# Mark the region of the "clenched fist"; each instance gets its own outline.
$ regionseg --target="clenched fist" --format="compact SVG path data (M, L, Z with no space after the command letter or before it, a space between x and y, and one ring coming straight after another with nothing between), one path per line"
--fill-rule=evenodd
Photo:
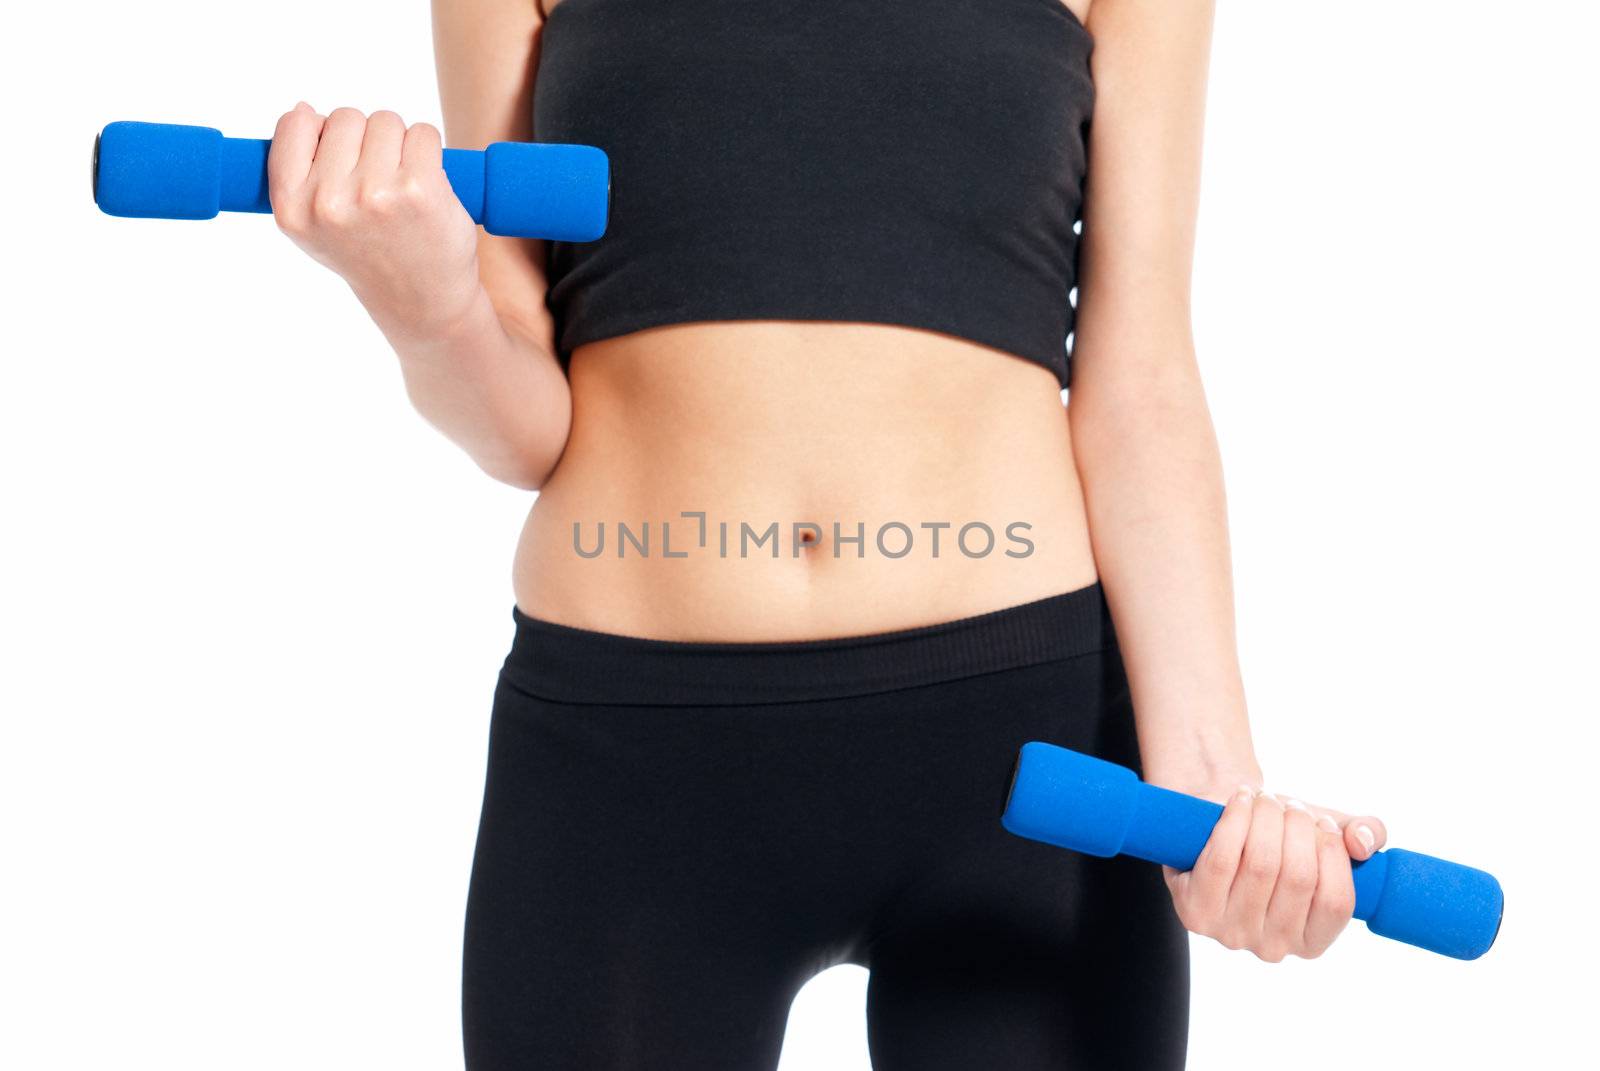
M1231 949L1245 949L1271 963L1292 955L1308 959L1321 956L1350 920L1355 902L1351 863L1368 858L1387 842L1384 824L1372 815L1357 818L1241 783L1230 799L1191 871L1162 867L1180 919L1189 930L1213 938Z
M268 190L277 226L312 257L344 278L378 323L402 323L419 329L451 323L469 308L480 284L477 269L477 228L455 194L443 169L441 132L425 122L408 127L394 111L375 111L369 118L354 108L336 108L325 118L302 101L278 120L268 156Z

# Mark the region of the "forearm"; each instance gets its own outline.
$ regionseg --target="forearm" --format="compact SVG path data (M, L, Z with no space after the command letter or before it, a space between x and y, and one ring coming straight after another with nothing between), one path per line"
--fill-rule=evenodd
M1147 352L1143 360L1123 354L1075 382L1069 396L1069 417L1076 460L1084 488L1094 551L1128 673L1146 779L1201 793L1242 780L1261 781L1252 743L1236 649L1230 554L1220 456L1192 350L1185 332L1171 331L1168 338L1123 339Z
M557 361L547 349L534 343L526 333L509 329L495 309L487 291L480 283L459 312L412 309L396 313L368 310L398 355L408 395L418 412L439 431L466 451L487 474L513 486L537 490L550 474L564 449L571 422L570 390Z

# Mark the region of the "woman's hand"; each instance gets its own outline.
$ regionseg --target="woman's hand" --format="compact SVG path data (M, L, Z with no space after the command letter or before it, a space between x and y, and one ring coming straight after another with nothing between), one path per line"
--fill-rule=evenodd
M1191 871L1162 867L1180 920L1190 931L1209 936L1231 949L1248 949L1264 961L1277 962L1290 955L1311 959L1322 954L1351 919L1355 902L1350 860L1365 860L1387 843L1384 823L1371 816L1356 817L1263 791L1258 785L1241 784L1226 802L1223 813Z
M382 328L400 325L419 333L452 325L467 314L478 297L477 229L443 172L441 132L424 122L408 127L394 111L376 111L368 118L354 108L335 108L325 119L302 101L278 120L267 161L269 196L278 227L312 257L343 277Z

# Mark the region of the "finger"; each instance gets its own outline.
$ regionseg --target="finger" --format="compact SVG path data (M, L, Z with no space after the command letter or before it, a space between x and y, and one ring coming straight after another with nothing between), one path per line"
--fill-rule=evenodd
M281 204L304 184L308 176L318 143L324 120L304 102L297 102L296 106L278 119L269 147L267 165L269 202Z
M406 132L403 140L401 165L404 169L430 172L442 169L442 135L436 127L426 123L418 123L412 125Z
M1224 807L1183 887L1185 902L1180 906L1186 925L1193 920L1197 928L1205 928L1223 915L1251 824L1255 791L1251 785L1240 785Z
M1226 909L1227 925L1239 939L1238 943L1253 947L1260 937L1265 923L1266 911L1277 879L1281 861L1285 807L1273 794L1264 792L1255 800L1249 832L1242 853L1238 870L1229 892Z
M1353 914L1355 899L1351 863L1339 825L1330 818L1318 819L1317 853L1318 869L1317 885L1306 922L1303 940L1304 950L1301 955L1308 958L1319 956L1333 941L1348 923Z
M1180 871L1172 867L1162 864L1163 877L1175 902L1187 899L1187 890L1190 879L1190 871Z
M1387 832L1382 822L1373 816L1359 816L1350 819L1344 826L1344 840L1349 857L1361 861L1366 859L1383 848L1387 841Z
M1290 798L1284 800L1285 807L1280 868L1266 912L1262 948L1257 951L1264 959L1275 961L1302 949L1307 918L1319 878L1317 830L1309 810L1301 801Z
M400 167L403 143L406 132L405 122L396 112L386 110L372 112L366 121L358 159L354 169L355 174L364 178L381 180L391 176Z
M366 124L366 119L360 111L349 107L339 107L330 112L324 124L311 170L311 179L319 183L331 180L342 180L350 175L358 162Z
M1348 855L1358 860L1369 858L1375 852L1383 849L1387 842L1387 830L1381 820L1373 816L1356 816L1331 808L1313 804L1309 805L1314 816L1329 815L1344 832Z

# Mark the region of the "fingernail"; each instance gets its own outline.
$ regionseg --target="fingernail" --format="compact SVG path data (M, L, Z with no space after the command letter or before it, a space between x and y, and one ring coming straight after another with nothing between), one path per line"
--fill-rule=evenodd
M1326 832L1333 833L1339 832L1339 827L1337 823L1331 816L1325 814L1318 817L1316 821L1317 826Z
M1283 802L1276 794L1262 790L1260 797L1278 805L1282 808Z
M1255 795L1255 789L1250 785L1246 783L1240 783L1237 788L1234 798L1236 802L1246 803L1251 801Z
M1309 808L1301 801L1292 797L1286 797L1283 802L1286 808L1300 811L1309 815Z
M1367 850L1371 850L1375 843L1375 835L1369 826L1364 823L1356 825L1356 834L1357 838Z

